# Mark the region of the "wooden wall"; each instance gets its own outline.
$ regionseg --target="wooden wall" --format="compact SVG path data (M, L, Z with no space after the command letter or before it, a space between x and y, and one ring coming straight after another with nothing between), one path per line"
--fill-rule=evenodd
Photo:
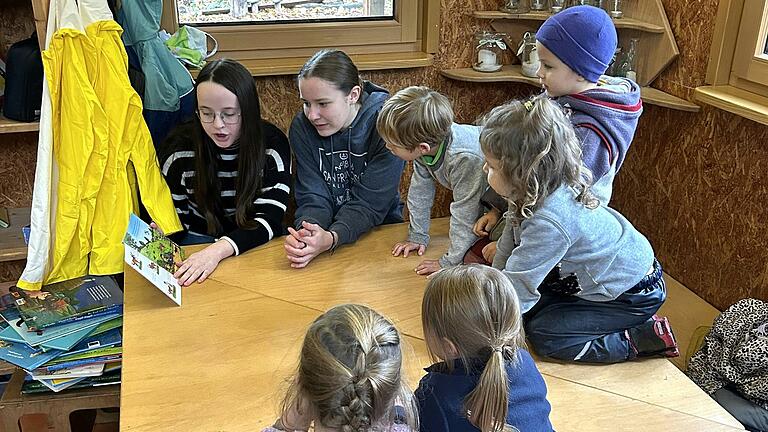
M768 151L763 144L768 134L767 127L706 106L697 115L646 105L635 141L616 184L614 203L651 240L666 271L720 309L746 296L768 298L768 261L762 258L768 248L768 233L761 229L768 217L764 203L768 198ZM469 66L472 55L472 37L475 30L485 28L488 22L471 18L472 10L496 9L503 0L442 0L440 47L434 67L365 73L364 77L395 91L409 85L418 84L430 86L443 92L453 100L458 122L471 122L492 107L508 99L532 94L537 89L521 84L477 84L447 80L439 75L439 69ZM656 82L656 87L691 100L693 87L703 84L718 0L699 0L694 7L685 0L663 0L682 55ZM0 135L0 206L24 206L30 202L36 134ZM285 130L300 106L292 77L257 78L264 116ZM4 0L0 12L0 49L32 30L32 14L26 0ZM446 215L451 194L442 190L438 195L434 215ZM0 280L11 280L20 269L0 265ZM403 179L403 194L410 174L408 168Z

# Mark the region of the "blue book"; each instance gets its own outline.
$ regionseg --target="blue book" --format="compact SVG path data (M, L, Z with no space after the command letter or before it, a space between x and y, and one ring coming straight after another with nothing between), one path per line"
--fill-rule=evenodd
M122 334L121 329L115 328L104 333L93 336L90 336L86 339L82 341L67 352L67 355L82 353L97 349L113 347L122 344Z
M108 331L122 326L122 317L118 317L102 323L94 328L87 328L82 331L75 332L69 335L54 339L50 341L40 344L41 348L46 349L55 349L68 351L86 338L88 338L99 335Z
M55 350L51 350L47 352L31 347L25 343L11 342L0 339L0 359L26 370L32 370L38 368L43 364L64 354L64 351Z
M44 286L38 291L31 291L13 288L10 294L13 297L20 315L31 330L37 330L55 325L59 325L112 312L122 312L123 293L113 278L106 276L93 276L89 275Z
M120 314L105 315L73 323L47 328L40 332L36 332L30 331L26 324L20 318L17 312L14 320L13 313L9 313L9 308L0 313L0 314L5 321L9 323L8 327L0 331L0 339L9 341L26 343L31 346L35 347L58 338L70 335L76 332L81 332L80 340L85 337L95 329L100 324L113 319L120 317Z

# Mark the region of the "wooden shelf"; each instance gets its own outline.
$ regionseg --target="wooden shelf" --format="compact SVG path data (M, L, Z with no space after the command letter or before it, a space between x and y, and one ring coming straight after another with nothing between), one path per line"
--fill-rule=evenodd
M26 259L27 255L27 246L24 240L21 229L30 223L30 208L9 208L8 211L10 215L11 222L9 228L0 228L0 262L22 260Z
M473 82L516 82L528 84L533 86L540 87L540 83L538 78L532 78L522 75L520 65L504 65L500 71L489 73L476 71L471 68L445 70L441 71L442 75L451 79ZM641 95L644 103L655 105L677 110L692 112L698 112L700 108L698 105L650 87L641 87Z
M38 131L39 129L39 122L22 122L11 120L6 118L0 114L0 134L7 133L29 132Z
M521 14L512 14L499 11L475 11L473 15L477 18L486 19L530 20L528 21L544 21L552 15L547 12L532 12ZM617 29L630 29L653 33L658 33L660 34L665 32L665 27L641 21L636 19L624 17L619 19L613 19L614 24Z
M540 82L538 78L533 78L522 75L520 65L504 65L500 71L494 72L482 72L469 68L444 70L440 71L442 75L455 80L474 82L516 82L528 84L534 86L540 87Z

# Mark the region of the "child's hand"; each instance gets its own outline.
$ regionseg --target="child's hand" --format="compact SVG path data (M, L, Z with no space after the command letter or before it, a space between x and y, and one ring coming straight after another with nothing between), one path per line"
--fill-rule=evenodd
M415 271L420 275L429 275L438 271L441 270L441 266L438 260L424 260L416 267Z
M328 231L316 224L309 223L304 221L301 228L298 231L290 227L288 229L289 234L286 237L284 245L286 252L286 256L292 268L302 268L308 265L315 257L331 248L333 244L333 235Z
M162 235L164 235L164 233L153 220L150 224L150 227L156 230Z
M485 246L482 250L482 254L484 258L487 262L492 263L495 257L497 250L497 242L491 242Z
M392 255L395 256L399 256L401 253L406 259L411 251L416 251L419 256L423 255L426 249L426 245L425 245L407 241L397 243L393 246Z
M474 234L480 237L488 236L490 232L493 228L498 222L500 218L500 213L497 209L493 208L477 220L473 227Z

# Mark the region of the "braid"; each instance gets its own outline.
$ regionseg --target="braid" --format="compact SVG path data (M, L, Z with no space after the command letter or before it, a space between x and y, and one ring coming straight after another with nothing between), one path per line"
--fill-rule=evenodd
M311 406L314 419L326 427L338 429L347 432L368 432L381 427L389 428L395 420L395 400L399 399L410 405L406 409L406 421L415 426L417 421L411 402L414 395L404 386L401 375L402 356L399 335L393 324L371 309L358 305L341 305L330 310L317 319L310 328L304 341L297 377L297 389Z

